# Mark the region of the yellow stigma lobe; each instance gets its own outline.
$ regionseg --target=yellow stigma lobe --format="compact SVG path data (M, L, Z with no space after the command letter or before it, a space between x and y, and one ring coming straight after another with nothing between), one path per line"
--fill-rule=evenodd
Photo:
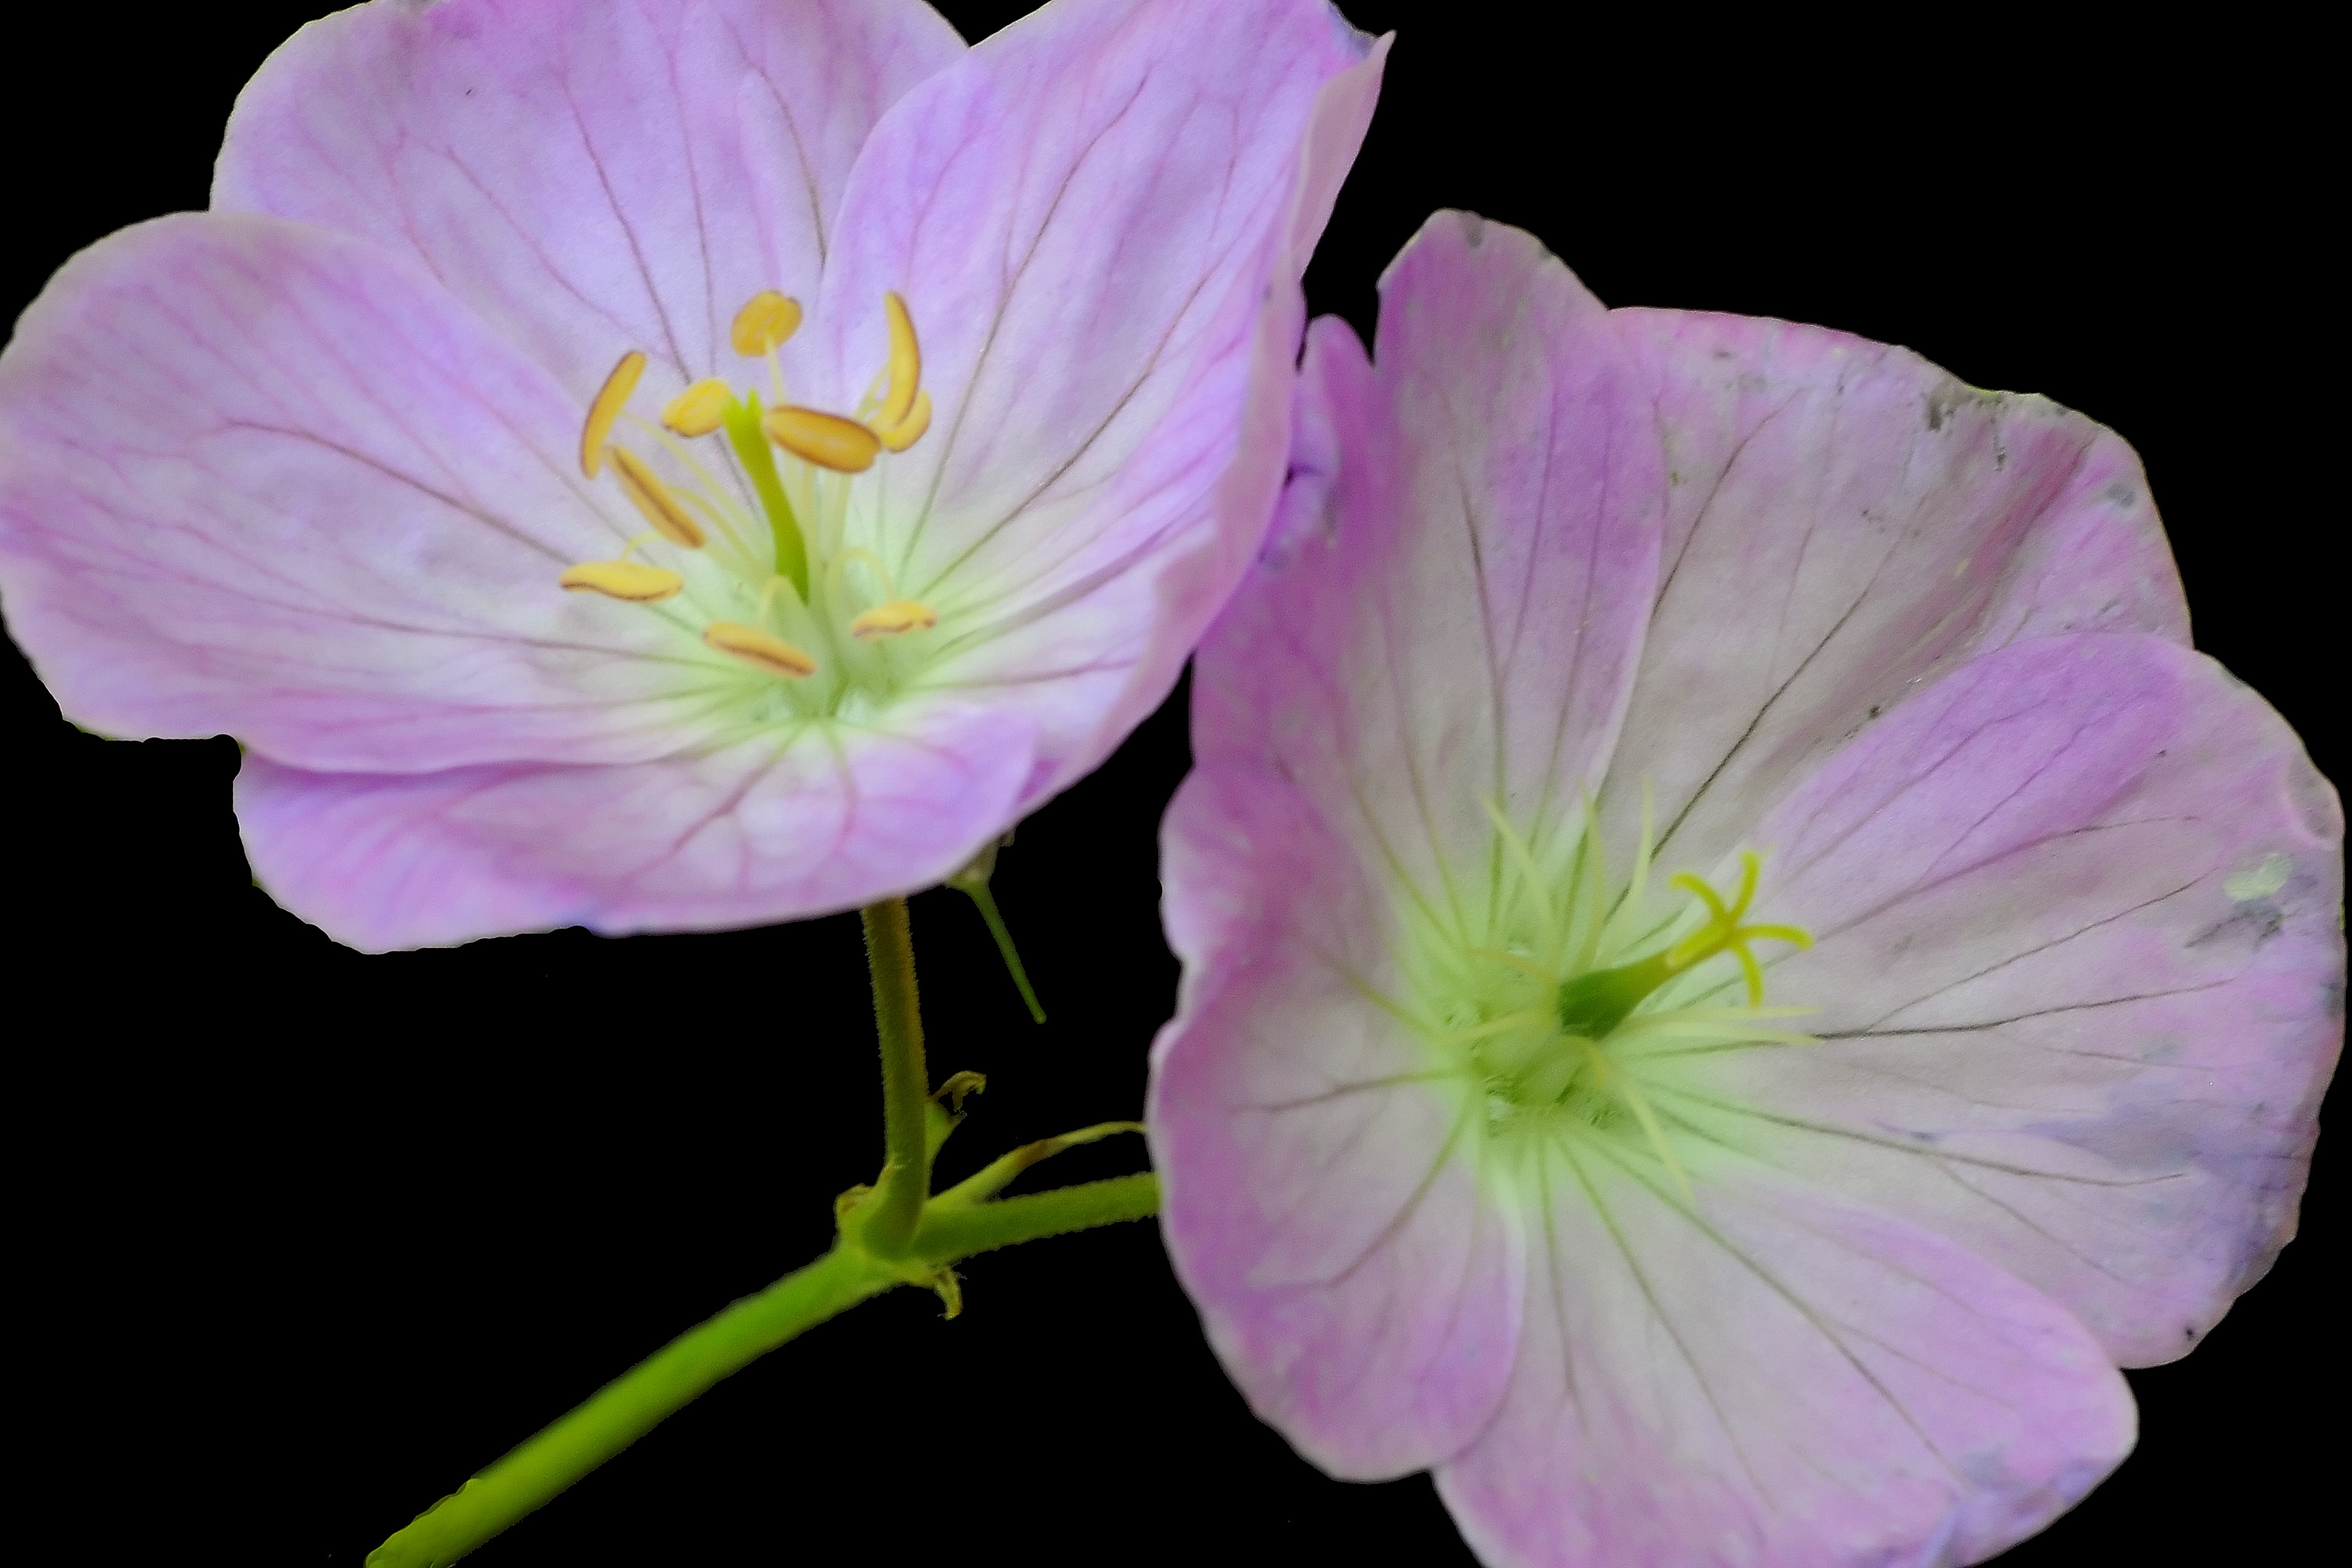
M891 601L863 612L852 620L850 627L853 637L861 641L897 637L909 632L929 629L937 624L937 614L931 607L918 601L900 599Z
M662 409L660 423L680 436L697 438L719 429L722 422L724 409L732 394L727 384L715 378L707 378L692 384Z
M814 674L817 667L814 658L788 642L759 629L734 622L713 622L704 629L703 639L707 645L778 677L797 679Z
M913 406L919 388L921 361L919 344L904 299L895 291L886 293L884 301L889 336L888 384L884 405L876 420L877 428L894 428L905 423Z
M931 416L931 402L928 390L919 393L906 418L895 426L886 426L877 424L876 434L884 447L894 453L904 451L926 432Z
M631 501L660 534L672 542L688 548L700 548L707 539L704 530L649 468L625 448L609 447L622 488Z
M871 467L880 448L880 439L867 426L840 416L808 408L790 405L771 410L762 421L767 434L778 447L811 464L845 473L858 473Z
M585 476L592 479L599 476L609 437L624 405L634 392L646 363L643 353L632 351L623 355L590 405L581 437L581 465Z
M774 290L764 290L753 297L738 313L731 326L730 342L739 353L751 357L761 356L782 345L794 334L803 317L799 302Z
M566 590L589 591L624 601L646 603L667 599L678 594L684 586L683 578L675 573L645 564L623 561L601 561L577 564L564 571L558 582Z

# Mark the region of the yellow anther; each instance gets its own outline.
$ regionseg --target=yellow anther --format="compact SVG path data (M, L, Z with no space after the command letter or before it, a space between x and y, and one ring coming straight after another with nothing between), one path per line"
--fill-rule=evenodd
M575 565L566 570L558 581L565 590L590 591L620 600L645 603L667 599L680 593L685 580L676 573L646 564L624 561L598 561Z
M662 536L674 543L689 548L700 548L707 538L703 528L644 462L624 447L608 448L622 487L630 500Z
M739 353L755 358L781 346L792 337L803 321L803 310L797 301L775 290L764 290L753 297L738 313L731 326L730 342Z
M844 417L804 407L789 405L770 411L762 420L767 433L775 444L794 456L817 466L845 473L861 472L871 467L880 448L879 437L867 426Z
M853 637L861 641L897 637L909 632L929 629L937 624L937 613L929 606L915 600L899 599L891 601L861 613L851 621L850 629Z
M919 393L906 417L896 426L885 426L877 420L874 427L876 435L885 448L895 453L904 451L926 432L931 416L931 402L928 390Z
M599 475L610 434L625 403L634 393L646 364L646 354L633 350L622 356L592 402L582 434L581 462L583 473L592 479Z
M919 341L903 298L895 291L886 293L884 301L889 338L888 384L884 405L876 421L877 428L894 428L905 423L914 405L919 387L921 363Z
M712 377L696 382L663 408L660 417L662 424L680 436L696 438L719 429L722 424L724 409L733 395L726 383Z
M705 644L776 676L787 679L803 679L814 674L817 668L814 659L794 646L762 630L738 623L713 622L703 630Z

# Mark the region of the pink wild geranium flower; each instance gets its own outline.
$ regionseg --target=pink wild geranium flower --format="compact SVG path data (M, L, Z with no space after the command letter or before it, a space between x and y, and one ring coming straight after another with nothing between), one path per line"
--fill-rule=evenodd
M1165 826L1166 922L1186 967L1181 1013L1158 1043L1150 1114L1170 1246L1219 1352L1258 1411L1333 1474L1381 1479L1427 1467L1472 1546L1496 1565L1935 1564L1981 1561L2078 1500L2131 1447L2135 1410L2116 1367L2168 1362L2191 1349L2288 1239L2340 1030L2339 807L2279 717L2189 647L2179 585L2137 462L2114 434L2042 400L1973 391L1903 351L1771 320L1602 308L1525 233L1441 214L1386 278L1374 361L1336 321L1310 330L1291 484L1265 560L1203 645L1196 677L1193 773Z
M1161 697L1257 544L1283 477L1302 266L1370 115L1380 55L1320 0L1060 0L971 49L916 0L376 0L310 25L274 55L240 98L219 160L212 210L136 226L71 260L22 320L0 368L0 573L10 631L77 722L122 736L236 735L247 748L236 805L257 874L289 907L354 946L386 949L579 922L604 931L746 925L851 906L934 882L1099 760Z

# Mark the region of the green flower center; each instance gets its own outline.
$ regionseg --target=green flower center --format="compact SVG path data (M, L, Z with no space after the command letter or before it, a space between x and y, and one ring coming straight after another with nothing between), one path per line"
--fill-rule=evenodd
M1685 872L1668 879L1689 899L1668 908L1651 898L1652 824L1647 801L1631 876L1612 879L1602 850L1597 807L1588 800L1580 821L1549 836L1521 834L1496 807L1483 876L1458 885L1445 911L1418 902L1408 908L1410 1002L1402 1009L1431 1047L1434 1079L1454 1085L1479 1124L1483 1167L1507 1172L1525 1155L1564 1141L1610 1139L1619 1153L1654 1162L1686 1195L1690 1181L1680 1152L1692 1129L1675 1111L1677 1072L1693 1055L1758 1045L1810 1043L1810 1037L1766 1026L1803 1009L1766 1007L1764 972L1749 944L1764 940L1806 948L1811 938L1795 926L1747 921L1761 874L1761 856L1744 850L1738 890L1727 900L1704 879ZM1729 1002L1717 994L1738 980L1744 999Z

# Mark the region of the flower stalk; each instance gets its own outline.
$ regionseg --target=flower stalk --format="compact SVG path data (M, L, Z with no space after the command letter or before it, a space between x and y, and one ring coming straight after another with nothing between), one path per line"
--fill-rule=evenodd
M842 1311L904 1283L939 1289L954 1317L959 1299L951 1265L972 1254L1108 1224L1150 1217L1159 1210L1158 1179L1150 1172L999 1200L993 1195L1024 1170L1063 1149L1142 1127L1135 1122L1105 1123L1021 1146L944 1194L928 1196L933 1155L954 1122L936 1106L929 1088L908 908L898 897L863 910L884 1087L886 1164L874 1190L852 1189L836 1207L842 1226L832 1250L676 1339L423 1513L369 1554L368 1568L446 1568L541 1507L719 1381ZM978 1088L978 1075L958 1075L941 1093Z

